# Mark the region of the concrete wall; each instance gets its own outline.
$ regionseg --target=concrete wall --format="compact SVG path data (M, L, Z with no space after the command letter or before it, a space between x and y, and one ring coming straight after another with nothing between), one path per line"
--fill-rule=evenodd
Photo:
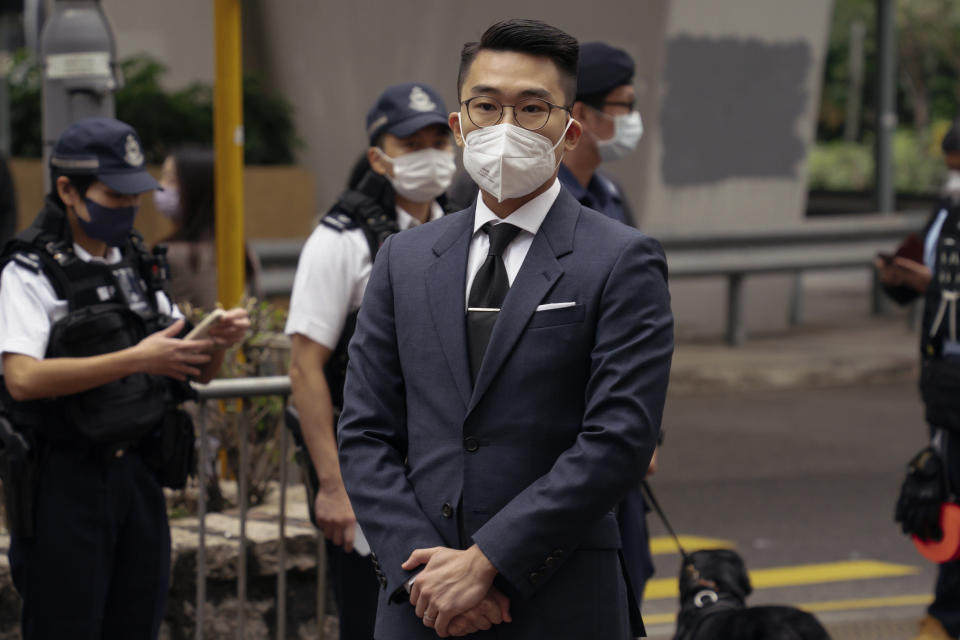
M246 64L266 73L276 89L289 97L297 107L297 127L307 144L301 155L302 162L317 174L318 204L331 203L345 182L349 167L367 143L364 133L366 111L384 87L400 82L419 81L433 85L443 96L450 111L456 108L456 77L462 43L479 39L484 29L495 21L512 16L544 18L584 40L605 40L628 50L638 61L638 82L641 86L654 85L658 70L658 55L667 19L667 0L642 0L626 4L619 0L596 0L585 15L582 4L531 0L519 3L497 0L481 3L452 3L442 0L406 0L401 12L393 2L317 3L313 0L289 0L279 3L268 0L246 0Z
M170 70L163 80L168 87L180 87L196 81L212 83L214 75L213 0L101 0L101 5L113 28L117 46L118 56L122 59L138 53L146 52L167 66Z
M386 85L407 81L426 82L440 90L450 110L456 107L455 82L460 48L465 41L478 39L485 27L497 20L513 16L542 18L584 40L604 40L627 50L637 61L636 88L646 130L637 153L608 168L620 178L634 206L638 225L654 234L802 225L806 188L805 160L813 138L823 61L832 7L832 0L632 0L595 0L589 4L540 0L490 0L480 3L433 0L322 2L315 0L244 0L244 66L261 73L272 88L294 104L297 129L304 143L298 159L316 180L316 208L326 210L343 186L350 167L365 146L364 119L371 102ZM211 3L194 0L102 0L116 31L120 56L146 49L171 66L170 86L197 80L211 81L213 65ZM698 283L672 282L681 333L716 333L723 320L723 282L718 279ZM747 327L763 330L785 327L788 282L779 277L747 280ZM309 232L310 222L304 219L299 235Z

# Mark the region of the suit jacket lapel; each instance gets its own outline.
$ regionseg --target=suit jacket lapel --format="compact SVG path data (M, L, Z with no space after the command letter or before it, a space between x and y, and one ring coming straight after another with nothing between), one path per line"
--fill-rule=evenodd
M470 373L466 334L465 303L465 285L467 257L474 217L473 207L445 232L432 249L438 258L427 268L426 285L431 314L441 347L465 407L471 395Z
M506 360L537 307L564 271L557 259L573 250L573 234L581 205L562 187L560 193L535 236L529 250L501 308L470 398L468 411L474 408Z

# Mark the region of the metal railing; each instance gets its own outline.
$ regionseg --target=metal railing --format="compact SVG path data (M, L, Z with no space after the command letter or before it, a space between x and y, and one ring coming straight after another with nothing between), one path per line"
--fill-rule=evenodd
M198 525L199 541L197 550L196 621L196 639L204 640L207 569L206 555L207 475L206 463L209 459L207 424L208 402L212 400L241 399L245 410L251 397L281 396L285 401L291 393L290 379L286 376L264 377L215 380L206 385L194 384L199 404L199 461L197 475L199 488L198 497ZM247 538L246 531L248 504L247 478L249 463L249 426L246 410L239 413L238 436L239 457L237 482L240 514L239 525L237 584L238 611L237 624L238 639L245 638L245 607L247 600ZM279 543L277 574L277 639L286 638L287 609L286 556L286 507L289 451L289 436L285 427L281 426L279 463L280 487L278 532ZM325 609L325 573L322 537L318 536L317 575L318 599L317 616L320 639L322 638Z
M865 214L834 216L829 219L808 221L794 227L750 232L713 232L670 234L650 233L661 242L667 255L670 278L698 278L721 277L727 280L725 335L728 345L740 345L746 338L743 289L746 277L751 275L783 273L794 275L788 313L790 324L795 327L803 321L803 272L818 270L871 269L878 250L888 250L909 233L921 230L927 217L924 213L901 213L896 215L882 214ZM283 240L262 240L250 242L263 266L263 287L267 296L288 296L292 288L298 257L305 239Z

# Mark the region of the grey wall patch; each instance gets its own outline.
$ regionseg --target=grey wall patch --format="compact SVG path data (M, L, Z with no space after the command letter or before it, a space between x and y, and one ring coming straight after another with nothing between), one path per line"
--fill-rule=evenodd
M664 182L671 186L697 185L734 177L793 177L804 157L805 143L798 135L798 120L807 108L806 82L812 59L811 47L805 42L770 44L753 39L678 37L669 42L665 78L667 88L660 119L663 146L662 169Z

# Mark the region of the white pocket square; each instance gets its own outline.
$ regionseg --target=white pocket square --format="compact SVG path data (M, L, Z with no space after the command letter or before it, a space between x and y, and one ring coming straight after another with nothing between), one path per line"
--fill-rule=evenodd
M575 306L577 303L570 301L572 302L562 302L542 304L536 307L536 312L543 311L561 309Z

